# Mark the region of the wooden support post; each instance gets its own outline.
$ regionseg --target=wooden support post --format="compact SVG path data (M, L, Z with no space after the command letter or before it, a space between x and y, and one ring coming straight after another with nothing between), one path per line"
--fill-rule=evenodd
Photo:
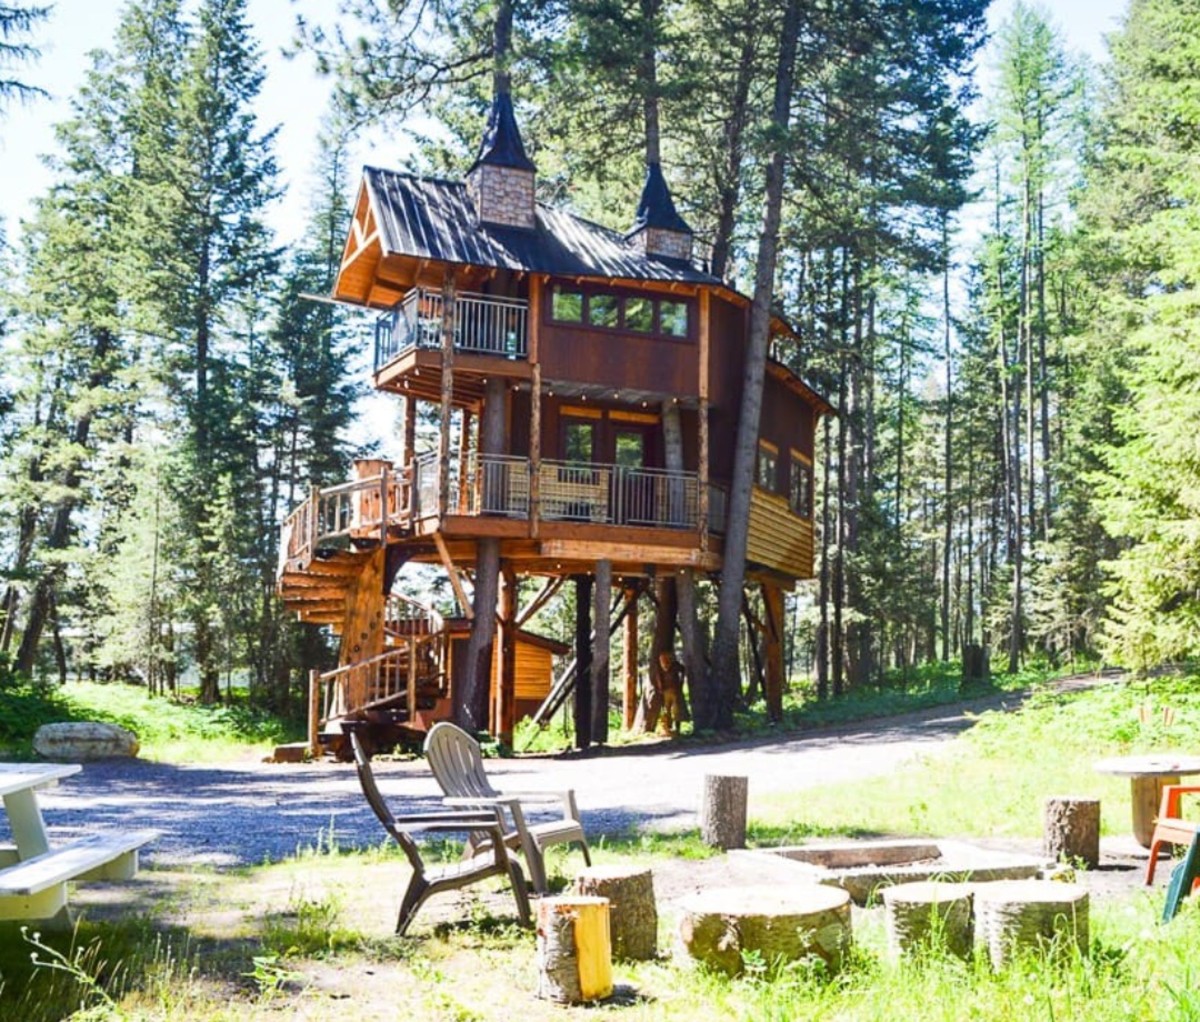
M709 418L709 370L711 330L711 292L706 288L701 288L699 296L698 392L698 474L697 487L699 543L702 552L707 552L709 545Z
M416 455L415 448L415 441L417 410L417 399L410 394L405 394L403 449L404 466L411 467Z
M540 334L542 278L535 274L530 277L529 288L529 358L531 369L530 465L529 490L529 508L530 534L532 538L538 538L540 519L540 487L542 438L541 407L542 372L540 361Z
M622 722L623 728L627 731L633 728L638 702L638 618L637 611L638 589L634 587L626 587L625 592L627 607L624 624L623 651L623 677Z
M415 632L408 637L409 649L406 684L406 699L407 719L410 726L414 723L416 714L417 672L417 656L419 640Z
M456 330L456 287L454 270L447 270L442 289L442 330L441 367L442 373L439 427L438 470L438 516L445 517L449 496L449 476L451 455L450 440L453 394L454 346Z
M502 744L512 747L515 722L515 688L517 664L517 634L516 618L518 587L517 579L510 564L503 563L501 573L501 640L500 673L498 689L499 702L498 723L498 736Z
M539 899L537 918L537 959L539 976L537 994L541 998L563 1003L572 1004L603 999L613 993L609 923L609 901L604 898L579 896Z
M587 749L591 743L592 689L591 665L592 657L591 628L592 578L586 575L579 575L575 577L576 595L576 619L575 638L576 660L576 678L574 690L574 712L575 744L578 749Z
M457 514L464 515L471 513L472 496L477 511L481 506L482 477L483 469L481 460L477 459L473 494L468 484L469 474L468 469L470 458L470 434L472 422L472 416L469 410L464 409L461 414L458 461L459 467L459 488Z
M592 668L592 739L599 744L605 744L608 739L608 713L610 694L610 652L611 630L610 607L612 583L611 562L604 558L596 562L593 598L593 628L594 634Z
M434 542L440 558L449 578L455 597L465 617L469 620L473 620L474 612L463 588L459 573L451 558L443 537L439 530L433 533Z
M768 719L774 723L783 719L783 652L784 598L782 588L773 584L763 582L762 589L764 604L764 621L765 697Z
M308 743L310 755L315 759L319 757L321 753L319 734L320 712L321 708L320 697L320 672L312 668L309 672L308 710Z
M748 778L744 776L705 775L700 810L700 827L702 840L708 845L726 850L745 847L748 792Z
M1045 855L1055 862L1080 860L1093 870L1099 866L1100 799L1069 796L1052 796L1045 799L1043 812L1044 834L1043 850Z

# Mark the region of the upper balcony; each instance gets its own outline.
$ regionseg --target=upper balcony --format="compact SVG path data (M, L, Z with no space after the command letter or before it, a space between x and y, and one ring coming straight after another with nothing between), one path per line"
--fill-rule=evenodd
M454 352L519 360L527 358L529 304L526 300L459 291L455 296L454 333ZM415 287L401 302L377 321L375 331L374 367L376 374L407 352L417 349L434 350L442 348L445 313L442 292Z

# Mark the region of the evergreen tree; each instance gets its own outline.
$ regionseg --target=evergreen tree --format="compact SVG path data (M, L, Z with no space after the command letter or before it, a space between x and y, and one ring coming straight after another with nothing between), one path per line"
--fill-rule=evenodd
M47 95L44 89L30 84L15 76L18 67L37 58L40 50L25 40L37 25L48 17L51 8L47 6L32 6L25 4L0 4L0 108L13 99L24 100Z

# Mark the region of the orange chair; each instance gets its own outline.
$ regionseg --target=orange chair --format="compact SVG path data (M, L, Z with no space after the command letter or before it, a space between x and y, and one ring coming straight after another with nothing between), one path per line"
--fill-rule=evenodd
M1200 786L1175 784L1163 786L1159 813L1156 820L1149 850L1149 858L1145 883L1152 884L1161 844L1166 844L1189 846L1200 828L1200 821L1184 820L1180 814L1181 796L1186 793L1200 793Z

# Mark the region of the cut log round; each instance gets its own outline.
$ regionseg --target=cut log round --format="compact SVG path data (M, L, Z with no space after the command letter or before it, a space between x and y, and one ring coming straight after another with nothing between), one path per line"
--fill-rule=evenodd
M889 949L894 957L910 957L932 949L942 948L962 958L969 958L972 948L973 887L969 884L928 881L901 884L883 889Z
M1053 862L1079 860L1094 870L1099 863L1100 803L1098 799L1069 796L1052 796L1045 799L1043 816L1044 830L1044 852Z
M745 847L748 788L748 778L744 776L705 775L700 810L700 827L702 841L711 846L726 850Z
M571 896L555 898L542 898L538 904L537 931L538 997L562 1003L573 1004L603 999L612 993L611 949L609 931L609 905L606 898Z
M1081 953L1087 954L1089 930L1088 892L1079 885L1037 880L1013 880L980 884L975 886L975 942L986 947L993 967L1000 970L1023 950L1052 947L1061 951L1076 945Z
M753 955L770 969L776 964L811 957L819 958L832 971L838 971L851 941L851 914L849 893L839 888L820 884L800 884L783 887L758 886L710 890L687 897L680 902L679 936L684 952L693 959L732 976L744 970L747 955Z
M639 960L653 959L657 953L657 910L651 870L617 866L590 866L577 875L573 887L573 894L606 898L610 906L609 919L612 953L616 959Z

